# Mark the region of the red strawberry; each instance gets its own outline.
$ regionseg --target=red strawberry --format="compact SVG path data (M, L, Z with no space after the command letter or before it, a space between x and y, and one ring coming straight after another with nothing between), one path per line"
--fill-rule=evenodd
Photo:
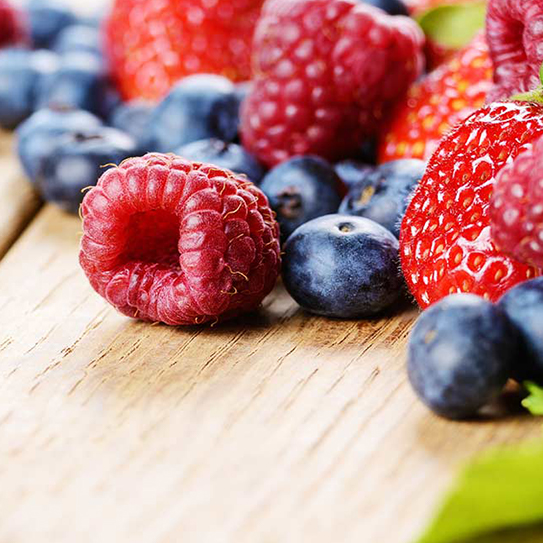
M543 5L542 0L490 0L488 7L487 20L487 38L495 70L494 78L495 86L489 94L489 101L509 98L516 94L534 89L539 85L539 71L543 61Z
M256 308L273 287L278 276L280 265L279 230L265 195L245 178L214 166L189 162L174 155L150 154L142 157L128 159L118 167L109 169L86 195L81 208L83 221L80 262L93 288L122 313L135 318L175 325L198 324L230 318Z
M253 89L242 108L242 134L244 143L262 162L272 166L296 155L313 154L333 160L342 158L357 151L365 138L375 133L384 111L402 96L421 71L423 63L422 47L423 39L422 33L415 23L407 17L393 17L374 7L351 0L267 0L255 34L254 51L255 80Z
M522 153L512 162L504 167L498 174L492 199L490 212L492 223L492 233L494 241L499 248L519 261L543 268L543 139L540 139L532 148Z
M235 81L250 79L250 66L251 44L254 27L258 18L263 0L116 0L106 26L107 52L121 92L126 99L142 98L159 100L178 79L191 74L204 72L221 74Z
M403 158L417 158L426 160L430 158L445 133L484 104L487 92L491 88L492 67L484 37L480 35L451 61L428 75L421 81L414 84L409 91L406 99L395 109L390 121L380 140L378 154L380 163Z
M522 102L497 102L479 110L445 137L432 157L425 174L409 205L401 228L401 252L403 273L412 293L423 308L452 293L459 292L475 293L493 301L514 285L540 274L541 270L517 262L498 250L491 238L489 208L496 175L506 163L530 147L543 133L543 107L534 103Z
M21 13L5 0L0 0L0 47L2 47L16 43L27 41L28 37L26 27Z

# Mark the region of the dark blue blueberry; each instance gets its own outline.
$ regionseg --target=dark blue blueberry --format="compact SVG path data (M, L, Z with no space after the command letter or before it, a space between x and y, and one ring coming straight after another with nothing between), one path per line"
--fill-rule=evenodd
M378 314L393 304L403 290L403 281L398 270L398 241L388 230L368 219L335 214L318 218L303 225L291 235L284 246L283 279L287 290L300 306L307 311L323 316L348 319L370 317Z
M146 152L149 151L149 133L151 120L154 110L154 106L148 102L142 101L133 101L119 104L113 111L109 119L110 125L129 134L136 140L141 150Z
M49 155L45 157L40 165L36 183L38 190L46 201L53 203L72 213L77 213L84 195L82 191L87 187L94 186L99 178L105 171L104 166L108 164L118 164L127 158L137 153L137 146L134 140L126 134L113 128L100 126L93 129L66 133L56 140L56 145Z
M113 81L108 79L102 88L101 86L101 96L96 113L98 115L105 120L111 118L114 112L123 102L122 98Z
M96 28L100 28L103 22L103 14L91 14L89 15L80 16L77 20L76 25L83 25Z
M304 223L315 218L336 212L341 202L341 198L338 192L341 182L331 165L326 161L320 158L312 156L304 156L291 159L272 169L263 179L260 187L269 199L270 204L276 213L281 229L281 234L284 240L297 228Z
M240 145L233 143L228 143L215 139L208 139L190 143L178 149L176 154L194 162L200 162L212 164L232 171L239 174L245 174L254 184L259 184L265 174L264 169L253 155L249 153Z
M374 171L376 167L357 160L348 159L336 163L334 167L337 174L346 186L349 189L365 181L368 175Z
M25 50L13 49L0 50L0 126L5 129L13 129L33 112L34 105L34 89L39 76L31 61L31 53Z
M238 101L236 97L234 84L224 77L205 74L200 74L185 78L175 85L169 93L156 109L152 119L150 143L152 150L160 152L173 152L181 146L194 141L211 138L215 138L225 141L233 141L237 135L238 129Z
M543 385L543 276L521 284L508 291L500 300L499 305L506 313L520 333L523 350L523 356L519 356L513 369L512 376L519 381L530 380Z
M64 108L81 109L102 115L110 84L105 70L100 59L94 54L82 52L74 52L61 57L59 69L42 78L37 91L37 108Z
M54 44L54 50L59 54L65 54L75 52L85 52L95 54L100 58L102 57L101 34L99 29L92 26L81 24L75 24L67 27L62 30L57 37Z
M26 173L32 182L36 182L39 166L45 157L50 154L57 144L57 140L67 132L83 131L101 126L102 122L95 116L85 111L75 110L54 110L44 109L35 113L17 129L17 149L21 163Z
M411 383L418 396L428 407L441 416L453 419L464 419L474 417L479 410L499 395L509 376L511 368L518 357L518 335L505 314L499 307L479 297L469 294L456 294L446 298L423 313L417 322L410 336L408 350L408 372Z
M359 161L369 165L377 165L377 142L374 138L370 140L367 140L363 143L355 157Z
M365 3L381 9L391 15L404 15L408 17L409 13L405 4L402 0L361 0Z
M13 129L33 113L36 101L36 88L42 78L57 67L57 56L47 51L34 52L22 49L5 49L0 51L0 126L5 129Z
M32 0L28 5L27 9L30 26L32 41L35 48L51 48L60 32L65 28L76 23L77 19L74 13L67 7L66 3L55 0Z
M360 172L360 180L350 188L348 195L344 199L339 209L341 213L365 217L371 219L387 228L398 237L402 220L408 205L410 196L424 174L426 163L416 159L404 159L386 163L374 169Z

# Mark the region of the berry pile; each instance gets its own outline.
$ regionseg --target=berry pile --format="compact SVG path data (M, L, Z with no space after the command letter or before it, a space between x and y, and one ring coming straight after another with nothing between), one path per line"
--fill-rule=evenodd
M177 326L219 322L256 309L273 288L281 271L285 288L305 311L328 318L357 319L387 314L408 291L425 311L412 332L409 350L409 376L418 395L435 412L450 419L472 417L499 395L508 379L543 381L543 348L539 324L543 314L543 140L543 85L540 80L543 3L539 0L489 0L485 31L481 31L483 7L480 1L400 0L116 0L107 19L81 18L56 0L31 0L23 13L0 0L0 128L16 130L18 154L28 179L45 200L83 217L80 263L94 289L124 315Z

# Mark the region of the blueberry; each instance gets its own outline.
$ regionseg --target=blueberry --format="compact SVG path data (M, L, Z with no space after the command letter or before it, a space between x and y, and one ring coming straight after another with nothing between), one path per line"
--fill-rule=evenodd
M323 316L348 319L374 316L392 305L402 292L403 284L398 268L398 241L388 230L368 219L335 214L317 218L301 226L289 238L284 246L283 279L287 290L300 306L307 311Z
M374 167L358 160L346 159L335 164L334 169L341 180L349 189L365 181L368 175L374 171Z
M57 0L33 0L29 4L27 8L32 41L35 48L51 48L60 32L65 28L75 23L77 19L74 13L67 7L65 3Z
M264 170L256 158L249 153L240 145L233 143L228 143L215 139L209 139L193 142L179 148L175 153L189 160L197 162L209 163L232 171L239 174L245 174L254 184L259 184L264 174Z
M31 61L31 53L23 50L14 49L0 50L0 126L5 129L11 129L15 127L33 112L34 105L34 89L39 76Z
M72 213L77 213L84 195L82 190L90 186L94 186L104 171L104 166L108 164L118 164L127 158L137 153L137 146L135 141L125 133L112 128L100 126L95 128L80 131L68 132L58 138L55 146L40 164L37 179L37 186L38 190L46 201L51 202Z
M377 165L377 153L378 155L377 140L375 139L371 139L365 141L361 146L355 158L360 161L367 164L372 165Z
M260 187L270 200L270 204L277 214L277 219L280 225L283 239L287 238L294 230L307 221L318 217L336 212L341 201L338 191L341 182L331 165L326 161L320 158L312 156L304 156L291 159L272 169L263 179Z
M60 107L64 108L83 109L98 114L102 114L109 87L109 81L105 70L99 58L91 53L75 52L62 56L59 69L42 78L37 91L37 107L42 108L56 108Z
M76 110L54 110L44 109L35 113L20 126L17 131L17 149L23 168L32 182L36 180L39 166L45 157L49 155L56 146L58 138L67 132L82 131L103 125L100 119L88 112Z
M408 355L408 374L413 388L422 401L437 414L450 419L464 419L474 417L480 409L499 395L509 376L511 368L518 356L518 335L505 314L499 307L477 296L469 294L455 294L446 298L423 313L414 327L409 340Z
M410 15L404 2L400 0L361 0L365 3L381 9L386 12L390 15L403 15L407 16Z
M214 138L229 142L234 140L238 131L238 110L239 106L235 91L235 86L227 79L218 75L198 74L183 79L172 88L170 92L155 110L152 120L150 134L150 143L152 150L160 152L172 152L181 146L191 142L203 139Z
M404 159L386 163L373 169L360 172L360 180L350 188L348 195L344 199L339 209L341 213L360 216L371 219L387 228L398 237L402 220L408 205L410 196L424 174L426 163L416 159Z
M42 77L57 67L56 56L48 51L33 52L21 49L5 49L0 51L0 126L5 129L13 129L33 113L36 100L36 87Z
M524 356L520 357L512 375L518 381L531 380L543 385L543 276L523 283L508 291L499 301L499 305L506 313L520 333Z
M142 151L149 151L149 132L151 124L151 120L154 110L154 106L148 102L142 101L132 101L130 102L120 103L113 111L109 119L110 125L129 134L137 141L138 145Z
M54 50L59 54L71 53L77 51L81 51L97 55L100 59L102 55L101 38L100 30L95 27L83 24L75 24L67 27L62 30L57 37L54 44Z

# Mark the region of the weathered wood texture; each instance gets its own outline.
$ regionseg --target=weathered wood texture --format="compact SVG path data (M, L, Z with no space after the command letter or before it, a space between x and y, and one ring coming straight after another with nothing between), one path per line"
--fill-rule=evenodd
M0 263L0 543L126 543L176 542L291 543L310 542L402 543L409 541L431 513L436 500L461 462L475 452L497 443L512 442L540 434L540 422L524 418L466 424L447 423L435 417L416 401L405 378L405 343L416 312L409 308L395 316L368 322L342 322L310 317L300 311L279 286L258 314L244 320L216 327L177 329L134 322L115 313L91 290L77 264L79 220L46 206ZM32 198L13 217L13 225L25 223ZM18 178L12 157L5 152L0 165Z

